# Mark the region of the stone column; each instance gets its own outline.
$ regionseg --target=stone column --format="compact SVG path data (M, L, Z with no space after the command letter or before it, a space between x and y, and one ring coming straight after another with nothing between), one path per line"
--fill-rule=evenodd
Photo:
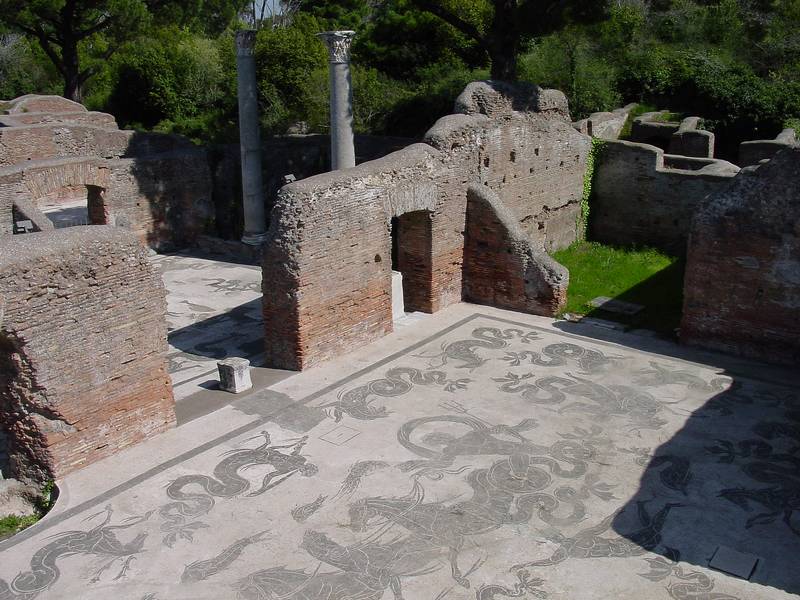
M336 170L348 168L355 166L355 155L352 122L353 118L352 105L352 90L350 68L350 47L355 31L330 31L317 34L329 49L330 103L331 161L331 170Z
M239 120L244 226L243 243L259 246L266 240L266 217L262 176L260 129L258 113L257 85L254 52L256 30L244 30L236 32Z

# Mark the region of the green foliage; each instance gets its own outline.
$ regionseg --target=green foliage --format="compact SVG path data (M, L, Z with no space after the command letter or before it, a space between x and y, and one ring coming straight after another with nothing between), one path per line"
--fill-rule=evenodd
M0 517L0 540L15 534L39 521L52 508L54 500L53 496L56 489L54 481L48 481L43 486L35 503L35 514L26 516L10 515Z
M255 49L262 124L268 133L283 133L289 124L298 121L308 121L319 122L321 118L320 88L322 79L327 71L327 51L315 34L322 30L315 17L302 14L296 17L291 27L280 29L263 29L258 32Z
M58 74L43 54L40 48L19 34L0 34L0 98L12 99L38 89L42 93L59 93L61 85Z
M141 37L120 50L111 63L111 88L106 105L122 125L183 133L193 137L207 138L214 137L212 130L223 116L233 110L235 101L235 75L232 54L224 55L219 41L207 38L176 28L155 30L152 37Z
M0 517L0 540L15 534L32 525L38 521L41 517L37 515L21 516L13 515L2 517Z
M614 109L619 106L622 99L616 89L616 71L612 65L597 55L589 39L577 30L566 30L541 39L530 46L528 51L520 57L519 71L521 80L530 82L548 88L560 89L566 93L569 99L572 117L576 119L583 118L594 112Z
M632 328L647 328L666 335L674 335L674 330L679 325L682 309L683 263L679 259L664 254L656 250L643 248L618 248L593 242L579 241L568 248L554 253L553 258L566 267L570 273L567 304L564 311L621 322ZM645 309L636 315L630 316L620 315L595 309L587 303L600 295L643 305Z
M605 146L605 142L598 138L592 137L591 144L589 152L587 156L586 169L584 175L583 193L581 200L581 209L578 218L577 229L579 239L585 239L590 217L590 205L593 189L597 162Z

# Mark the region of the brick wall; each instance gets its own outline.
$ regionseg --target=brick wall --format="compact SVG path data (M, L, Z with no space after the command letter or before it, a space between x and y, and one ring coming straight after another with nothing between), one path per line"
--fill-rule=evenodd
M711 159L694 159L664 155L663 151L653 146L623 141L607 141L597 161L590 211L590 238L601 242L620 245L634 244L655 247L677 255L684 255L692 217L700 203L706 196L729 185L738 168L728 163Z
M141 241L155 248L164 250L191 245L199 234L207 232L212 228L214 213L212 194L213 185L206 152L203 148L166 154L160 154L132 159L125 158L108 161L109 178L104 196L109 223L133 231Z
M0 239L0 304L5 310L0 332L0 427L11 435L10 459L13 476L40 481L61 476L175 425L174 404L166 364L165 292L159 275L148 262L146 251L129 232L110 227L80 227Z
M680 337L685 343L717 349L772 362L797 366L800 362L800 146L784 150L753 172L743 171L729 188L708 198L694 220L689 244L684 291L684 308Z
M110 157L121 156L126 153L133 132L81 124L43 124L0 128L0 166L9 166L31 160L45 160L55 158L78 157Z
M80 103L55 95L46 95L28 94L17 98L8 102L4 112L8 114L37 113L57 113L86 112L86 108Z
M509 88L502 84L475 83L468 86L455 105L462 112L441 119L426 135L427 144L417 144L352 169L315 176L283 187L273 210L263 265L264 316L267 362L274 366L299 370L378 338L391 331L391 219L397 217L398 267L404 274L404 299L412 309L434 312L463 299L464 238L468 185L476 183L498 192L521 235L535 234L536 247L559 247L574 241L589 139L572 129L563 94L533 87Z
M569 275L566 269L552 259L526 235L509 209L494 192L484 186L473 185L468 189L464 254L464 299L476 303L547 316L554 316L566 303Z
M285 186L279 195L264 255L262 284L267 362L273 365L298 370L378 338L392 330L390 217L417 210L430 211L435 208L435 194L431 183L438 165L434 151L424 144L417 144L378 160L347 170L322 174ZM428 283L427 303L436 303Z
M742 142L739 148L739 155L738 162L739 166L744 167L758 164L761 160L769 160L778 152L797 143L796 133L794 129L788 128L780 133L774 140L758 140Z

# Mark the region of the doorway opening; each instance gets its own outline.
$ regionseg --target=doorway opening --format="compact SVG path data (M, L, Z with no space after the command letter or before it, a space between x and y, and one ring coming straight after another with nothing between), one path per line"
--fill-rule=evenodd
M104 197L105 189L101 187L92 185L78 185L76 186L66 186L53 191L42 198L37 202L39 208L51 221L56 229L84 225L103 225L108 224L108 212Z
M391 218L391 253L393 318L397 319L407 312L432 312L432 213L428 211L413 211Z

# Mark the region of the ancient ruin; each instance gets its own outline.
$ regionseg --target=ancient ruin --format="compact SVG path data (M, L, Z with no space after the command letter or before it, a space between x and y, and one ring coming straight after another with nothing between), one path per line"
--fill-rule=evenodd
M680 338L688 343L796 366L800 363L800 325L797 318L800 307L800 163L800 148L795 146L779 150L772 159L754 169L745 169L729 186L709 195L698 209L692 224L685 280L685 304Z
M155 598L329 600L546 598L781 599L800 592L796 568L798 373L765 363L796 365L800 360L800 150L790 129L773 140L742 142L739 165L715 157L714 137L695 116L679 120L664 111L632 118L633 105L573 122L563 93L528 84L472 82L420 141L374 140L370 147L352 143L348 56L351 32L330 32L333 134L258 139L251 33L239 32L241 147L200 147L179 136L118 130L113 117L53 96L26 96L7 103L0 121L0 483L9 475L38 485L55 480L62 496L54 514L0 544L0 598ZM686 261L681 347L661 339L559 319L569 293L570 273L551 254L585 238L610 244L656 246ZM0 484L0 501L25 493L24 483Z
M477 82L469 86L456 101L456 113L439 120L425 136L425 142L350 169L316 176L285 186L278 197L265 249L263 277L265 338L268 363L282 368L301 369L384 335L392 330L391 296L392 236L397 240L396 270L402 273L406 310L434 312L462 300L464 290L492 284L465 280L465 275L481 276L481 270L463 271L463 264L472 260L462 232L472 226L467 222L467 190L472 183L494 190L538 252L566 246L578 238L581 195L590 140L571 127L565 97L559 92L530 86L517 89ZM537 296L524 304L539 314L555 315L566 279L563 273L542 267L535 281L524 281ZM520 261L517 276L523 279L532 274ZM508 242L494 239L488 249L496 244Z
M46 231L54 228L48 212L57 220L60 212L67 224L108 224L130 229L143 242L153 247L180 247L191 244L214 213L211 198L211 178L205 150L178 136L120 130L111 115L87 112L81 105L56 97L26 96L10 102L0 128L0 235L13 233L15 228L25 227L27 231Z

